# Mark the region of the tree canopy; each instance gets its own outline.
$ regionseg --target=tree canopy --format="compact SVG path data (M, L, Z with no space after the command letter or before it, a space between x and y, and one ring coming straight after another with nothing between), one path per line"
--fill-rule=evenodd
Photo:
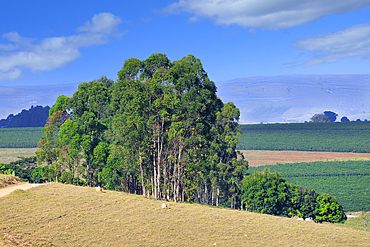
M160 199L179 201L194 201L208 204L234 207L241 204L240 192L242 178L246 175L248 166L242 155L237 153L236 148L241 133L238 123L240 111L232 102L225 104L217 97L215 84L208 77L199 59L190 55L171 63L165 54L157 53L142 61L133 57L126 60L116 82L103 77L95 81L81 83L71 98L61 95L50 112L49 120L44 129L44 136L39 143L41 150L37 153L38 161L59 166L64 181L71 182L84 179L88 185L94 186L98 185Z
M232 102L224 103L217 96L215 83L210 80L199 59L190 54L172 63L165 54L157 53L142 61L136 58L127 59L118 73L118 80L114 82L103 76L97 80L81 83L71 98L61 95L49 112L49 119L43 130L43 136L38 144L40 149L37 153L38 164L48 164L37 168L32 172L31 178L38 181L45 180L53 180L80 185L96 186L138 194L160 200L185 201L243 209L244 204L248 210L276 215L311 217L315 211L319 221L327 221L319 217L327 211L316 205L325 205L315 192L298 186L291 185L278 173L257 173L247 177L248 164L241 153L235 150L242 132L238 124L240 111ZM341 212L339 207L335 212ZM336 205L333 200L331 205Z
M322 123L331 122L329 117L324 114L315 114L315 115L311 117L311 121L315 123Z
M313 190L308 189L304 187L290 184L277 172L271 174L266 168L264 172L257 171L252 175L246 176L243 181L243 192L242 199L246 206L247 210L254 212L291 217L295 215L304 219L309 218L319 223L325 222L336 223L344 223L347 218L341 205L337 203L336 198L326 194L320 194Z

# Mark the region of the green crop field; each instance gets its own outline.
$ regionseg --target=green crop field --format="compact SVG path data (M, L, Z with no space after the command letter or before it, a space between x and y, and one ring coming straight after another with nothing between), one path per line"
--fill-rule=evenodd
M238 147L239 150L280 150L303 151L317 151L370 153L370 122L337 122L333 123L313 123L267 124L241 125L242 135Z
M257 170L260 171L266 168L273 172L277 171L291 183L304 186L315 190L320 193L327 193L336 197L338 201L344 208L345 212L362 211L370 211L370 161L337 161L323 162L319 162L283 164L255 167L250 167L248 172L252 173Z
M33 148L37 147L38 142L42 136L42 127L29 127L25 128L0 128L0 148Z

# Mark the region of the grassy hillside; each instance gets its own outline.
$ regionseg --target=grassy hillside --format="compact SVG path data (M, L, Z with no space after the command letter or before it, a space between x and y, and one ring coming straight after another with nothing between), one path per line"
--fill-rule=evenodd
M145 199L140 196L111 191L97 192L92 188L80 187L53 183L24 191L18 190L0 200L0 233L3 243L17 242L23 245L27 244L43 246L143 246L278 246L366 246L370 241L370 232L354 230L330 224L318 224L291 219L222 208L193 204L167 202L168 208L162 210L160 201Z
M337 122L333 123L309 123L287 124L267 124L241 125L242 135L238 147L241 150L275 150L308 151L346 152L370 153L370 147L369 143L370 135L370 122Z
M266 168L273 172L277 171L291 183L305 186L311 189L314 189L320 193L327 193L336 197L338 201L343 207L346 212L355 211L370 211L370 168L369 161L339 161L323 162L319 161L319 162L284 164L266 166L252 167L249 168L249 173L253 173L256 169L260 171Z
M0 128L0 148L36 148L37 146L38 141L41 139L42 135L42 127L30 127L28 128Z

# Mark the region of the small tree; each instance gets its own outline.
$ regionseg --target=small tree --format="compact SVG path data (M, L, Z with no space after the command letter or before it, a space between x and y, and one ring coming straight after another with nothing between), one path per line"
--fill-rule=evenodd
M266 168L264 172L257 171L252 175L248 176L244 178L242 188L244 192L242 199L246 206L249 211L262 213L274 215L288 215L289 205L288 206L289 196L289 184L278 172L270 173Z
M322 123L331 122L328 116L327 116L323 114L315 114L315 115L311 117L311 121L317 123Z
M290 184L290 205L289 216L297 216L304 219L310 218L315 219L315 215L314 212L317 206L317 202L316 201L319 194L314 190L309 189L302 186L298 186L293 184Z
M338 115L338 114L335 113L331 111L325 111L324 114L326 116L330 118L328 119L332 122L335 122Z
M322 223L322 222L339 223L344 223L347 219L347 218L341 205L337 203L336 198L331 196L327 194L322 194L317 197L316 203L317 201L317 206L314 212L315 216L315 222Z
M350 120L345 116L341 118L341 122L350 122Z

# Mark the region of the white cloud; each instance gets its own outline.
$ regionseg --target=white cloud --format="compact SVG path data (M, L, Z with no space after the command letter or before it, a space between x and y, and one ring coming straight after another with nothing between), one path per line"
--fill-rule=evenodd
M35 44L34 43L35 39L21 37L17 32L6 33L1 36L10 43L0 45L0 76L0 80L9 80L16 79L22 76L22 69L28 69L32 71L46 71L61 67L77 59L81 55L79 48L107 43L110 37L119 35L116 29L121 22L119 18L110 13L101 13L94 16L91 21L88 21L82 26L76 29L79 34L66 37L56 37L46 38Z
M90 21L88 21L82 26L77 29L78 32L99 33L111 34L117 25L118 26L121 22L120 18L119 18L115 16L111 13L101 13L93 16L91 23Z
M212 20L216 25L231 25L233 24L246 27L269 29L277 29L288 28L314 21L328 15L342 14L358 10L370 6L370 0L299 0L233 0L181 0L166 7L161 11L171 14L177 14L183 12L191 13L197 17L201 17Z
M17 68L14 68L10 70L5 72L5 73L0 71L0 80L12 80L22 77L22 75L23 75L21 70Z
M338 32L304 38L296 40L293 44L294 47L317 53L314 57L304 62L302 66L306 67L326 63L333 63L345 58L352 57L370 58L370 24L362 24L339 31Z

